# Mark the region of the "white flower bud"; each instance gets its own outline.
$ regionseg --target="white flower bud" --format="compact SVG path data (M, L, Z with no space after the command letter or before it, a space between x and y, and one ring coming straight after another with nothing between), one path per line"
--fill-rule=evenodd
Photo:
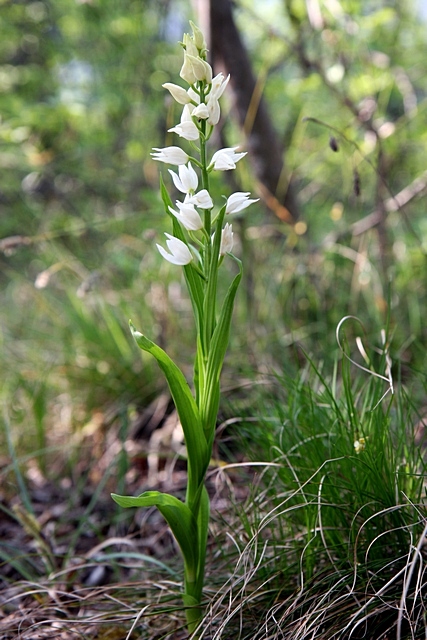
M219 101L214 98L212 100L210 95L207 105L208 115L207 121L210 125L214 126L219 123L220 115L220 108Z
M206 51L207 47L202 31L190 20L190 25L192 29L193 33L193 38L195 45L200 52L202 52Z
M199 53L197 47L192 37L188 34L184 34L183 37L183 41L184 49L186 53L196 57L200 54Z
M192 68L192 71L196 79L200 81L205 81L208 83L212 83L212 69L210 65L199 57L193 56L187 53L186 52L185 58Z
M221 240L219 256L223 256L227 253L231 253L233 246L233 237L232 224L226 223L221 233Z
M195 74L188 54L184 51L184 61L180 71L180 77L184 80L190 85L193 85L197 79Z
M213 73L211 65L208 62L204 61L203 61L205 69L205 74L204 81L205 79L206 83L211 84L212 82L212 73Z
M171 94L174 99L180 104L185 105L191 102L191 98L185 89L175 84L171 83L165 83L161 86L168 90Z

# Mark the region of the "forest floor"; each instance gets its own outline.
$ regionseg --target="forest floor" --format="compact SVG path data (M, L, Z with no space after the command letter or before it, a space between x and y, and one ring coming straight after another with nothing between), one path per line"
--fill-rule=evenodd
M183 496L186 484L186 464L178 451L172 456L166 453L173 439L181 446L179 425L166 397L162 395L144 412L136 416L125 441L120 441L117 423L106 415L97 414L81 436L78 455L71 464L58 455L50 464L48 470L42 471L38 460L29 457L16 475L16 467L6 458L1 463L0 554L0 636L3 640L28 640L97 638L108 640L140 638L169 638L177 640L187 637L180 599L181 565L176 545L164 520L156 509L138 510L123 510L113 502L109 493L120 490L129 495L136 495L148 489L156 489ZM211 497L211 538L221 542L222 548L233 546L224 533L235 517L235 504L243 504L248 496L254 475L249 467L235 468L213 460L207 486ZM218 557L206 572L217 574L215 581L225 580L234 567ZM118 470L121 463L127 468L120 478ZM209 552L211 562L216 549L212 547ZM132 634L132 625L139 620Z

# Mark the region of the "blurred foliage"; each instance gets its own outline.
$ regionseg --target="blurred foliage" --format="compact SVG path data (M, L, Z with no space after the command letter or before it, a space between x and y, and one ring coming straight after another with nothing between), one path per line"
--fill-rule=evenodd
M48 402L61 406L69 393L69 429L85 421L93 409L118 400L125 402L152 394L156 385L151 362L143 363L128 334L128 316L151 326L157 339L168 329L163 299L167 285L156 284L159 261L152 251L153 233L164 213L158 203L158 173L148 154L164 134L164 93L160 86L180 64L175 44L186 23L185 14L176 13L180 3L160 2L81 2L61 0L53 2L2 2L0 25L0 169L0 236L3 250L0 254L2 374L2 386L12 399L12 412L18 423L38 421L33 396L37 399L39 386L45 390L45 417L51 425L57 412Z
M188 301L183 291L180 271L165 264L153 249L153 240L168 227L158 195L158 167L150 160L150 149L174 142L164 133L180 116L161 87L163 81L177 82L181 59L176 43L186 29L191 6L185 0L16 0L0 0L0 183L1 383L3 395L18 440L33 434L41 448L46 443L45 430L55 426L66 434L87 421L93 411L110 403L146 402L158 387L156 368L133 347L126 324L129 317L183 364L191 368L191 328ZM425 216L421 197L413 196L403 210L393 210L393 196L425 176L425 119L427 84L424 60L426 26L413 3L347 0L319 3L300 0L273 0L263 3L241 0L236 3L236 18L285 151L284 189L292 178L301 204L301 216L295 227L287 226L262 207L238 221L242 251L245 262L246 296L241 297L230 367L244 369L296 365L286 347L301 342L317 359L336 357L335 326L345 313L356 313L376 336L390 314L395 352L414 368L425 354L426 272ZM380 223L354 235L352 225L377 210L383 214ZM225 142L245 141L234 124L224 126ZM248 162L240 174L242 190L254 190Z
M253 248L252 301L256 344L260 353L282 354L282 368L289 356L284 347L300 342L318 360L336 356L335 329L340 318L349 313L361 316L373 341L389 321L394 355L413 368L423 364L427 334L421 321L426 309L426 228L423 203L427 182L424 159L426 139L425 122L427 81L422 55L426 45L425 22L418 3L341 1L332 3L289 0L259 4L250 0L240 0L237 17L285 151L286 173L283 177L283 190L292 178L303 212L293 230L270 217L268 225L245 220L247 241Z

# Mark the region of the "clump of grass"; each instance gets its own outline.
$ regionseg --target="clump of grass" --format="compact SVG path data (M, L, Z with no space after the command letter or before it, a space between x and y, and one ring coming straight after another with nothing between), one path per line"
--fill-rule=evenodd
M254 462L266 460L259 482L260 491L253 492L237 510L240 519L232 528L233 544L241 553L236 569L212 599L210 616L206 623L206 633L214 638L226 638L239 633L241 638L254 639L280 638L304 640L311 638L425 638L425 574L426 504L425 479L426 463L416 442L414 425L418 420L411 395L398 378L393 395L385 395L385 381L358 369L345 360L329 377L310 362L297 378L277 377L271 387L271 396L259 421L241 419L239 431L247 453ZM384 373L387 363L384 352L377 357L376 371Z

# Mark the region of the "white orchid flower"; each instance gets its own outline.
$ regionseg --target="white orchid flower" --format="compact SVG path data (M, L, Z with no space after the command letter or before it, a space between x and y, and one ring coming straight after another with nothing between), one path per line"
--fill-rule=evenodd
M224 77L222 73L219 73L212 81L212 87L208 97L207 106L208 113L209 115L207 120L210 125L214 126L219 123L220 115L220 110L219 99L222 95L229 81L230 77L229 75L224 81Z
M192 117L196 117L198 119L207 119L209 116L209 111L207 105L204 103L200 103L198 106L193 109L191 113Z
M196 172L193 168L190 162L186 165L181 165L178 170L179 176L173 170L168 170L172 177L175 187L181 192L186 194L193 193L197 189L198 183L198 177Z
M199 132L195 124L191 121L185 121L168 130L170 132L174 132L181 137L189 141L193 141L198 140L199 136Z
M167 233L164 234L167 238L166 243L170 253L167 252L161 245L157 244L157 248L161 255L169 262L175 265L182 266L189 264L194 259L187 245L177 238Z
M175 216L186 230L191 231L195 231L199 230L203 228L203 223L200 216L192 203L186 202L182 203L177 200L176 205L179 210L178 212L171 207L169 207L169 211Z
M202 189L202 190L195 194L186 198L187 201L202 209L213 209L213 202L209 193L206 189Z
M190 109L188 105L185 105L181 117L180 124L168 130L170 132L174 132L185 139L190 141L199 140L199 131L192 119Z
M151 153L153 160L175 165L182 165L188 163L189 157L180 147L174 146L163 148L153 148L154 153Z
M207 121L211 126L215 126L219 122L220 116L220 108L219 101L216 99L211 100L210 97L207 104L208 116Z
M222 96L227 85L230 79L230 74L224 81L224 77L223 73L220 73L212 79L211 91L209 96L212 96L218 100Z
M226 214L230 214L237 213L243 210L253 203L257 202L260 199L249 199L250 192L236 192L227 198L226 210Z
M214 169L223 171L237 168L236 167L236 163L245 156L247 152L236 153L237 147L231 148L225 148L221 149L214 153L211 162L210 167L212 164Z

